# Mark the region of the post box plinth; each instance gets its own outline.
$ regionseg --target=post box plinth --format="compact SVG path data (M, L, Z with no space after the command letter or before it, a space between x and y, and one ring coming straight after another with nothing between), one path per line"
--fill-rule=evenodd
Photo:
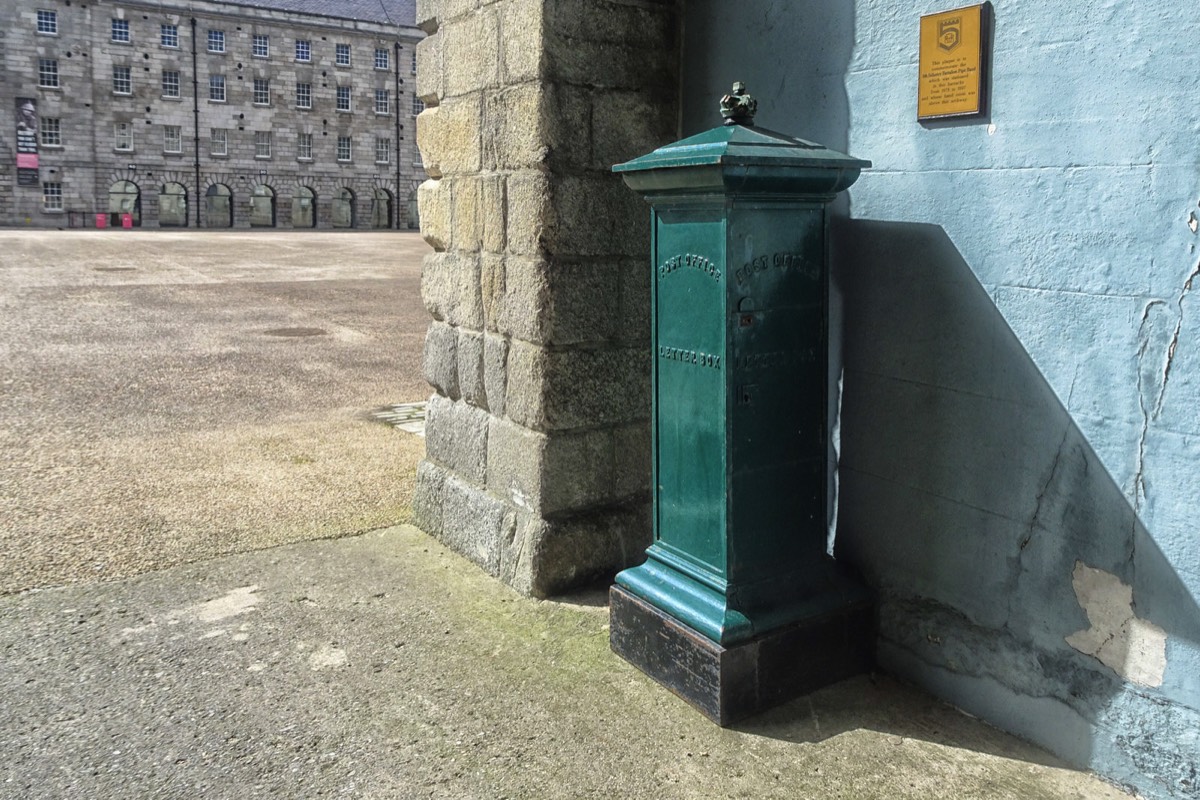
M870 593L827 554L827 204L869 164L821 146L742 123L726 124L613 168L652 206L653 538L645 563L618 574L612 593L612 648L722 724L867 668L873 643Z
M613 651L651 677L719 725L726 726L836 681L869 671L873 665L873 606L869 598L784 625L751 639L728 647L718 644L617 584L610 589L610 644Z

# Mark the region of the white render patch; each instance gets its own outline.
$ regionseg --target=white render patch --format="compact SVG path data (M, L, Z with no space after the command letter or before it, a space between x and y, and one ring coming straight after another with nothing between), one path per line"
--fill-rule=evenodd
M255 611L257 607L257 584L231 590L223 596L211 600L168 612L163 619L155 619L144 625L122 628L120 635L123 639L137 637L155 630L161 624L175 626L184 622L219 623L234 617ZM222 627L206 630L201 639L211 639L230 635L229 629ZM243 623L231 637L235 641L246 641L249 637L250 625Z
M1091 628L1066 636L1066 642L1076 650L1097 659L1127 680L1148 687L1161 686L1166 667L1166 633L1160 628L1134 615L1132 587L1121 582L1117 576L1077 561L1072 575L1072 584L1079 603L1087 615Z
M254 611L257 603L256 593L258 589L257 584L231 590L224 596L174 612L170 616L176 618L189 618L208 623L218 622L236 616Z
M328 645L323 645L314 653L308 659L310 669L316 671L333 668L340 668L346 666L348 662L348 657L345 650Z

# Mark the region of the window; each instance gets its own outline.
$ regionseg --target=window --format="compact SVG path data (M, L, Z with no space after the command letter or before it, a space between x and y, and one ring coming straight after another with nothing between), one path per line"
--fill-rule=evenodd
M375 163L386 164L390 162L391 144L391 139L376 137L375 142Z
M165 153L182 153L182 131L181 126L166 125L163 129L164 142L163 147Z
M133 147L132 123L120 122L114 124L114 149L121 151L131 151Z
M415 47L411 56L411 73L415 75L417 72L417 53Z
M57 35L58 31L57 18L57 12L48 10L37 10L37 33L42 34Z
M312 160L313 135L310 133L301 133L298 135L297 150L297 158L301 160Z
M347 86L338 86L336 89L336 111L351 111L351 87Z
M226 156L228 153L228 131L225 129L214 128L210 130L210 154L214 156Z
M390 66L390 62L389 51L384 48L376 48L374 51L374 65L376 69L388 70Z
M347 136L338 136L337 141L337 161L351 161L352 157L352 148L351 137Z
M41 128L41 145L49 147L62 147L61 128L60 118L43 118L40 120Z
M160 27L160 44L162 47L179 48L178 27L174 24L162 24Z
M43 210L48 211L59 211L63 210L62 184L55 182L53 183L43 183Z
M225 33L221 30L208 30L207 35L207 51L213 53L225 53Z
M132 94L131 67L127 66L113 66L113 75L112 92L119 94Z
M253 102L257 105L270 105L270 94L269 79L255 78L253 82Z
M226 98L226 90L225 77L221 75L210 75L209 80L209 98L210 102L225 102Z
M312 85L307 83L296 83L296 107L300 109L312 109Z
M164 70L162 74L162 94L164 98L180 98L180 71Z
M252 41L252 54L254 57L269 58L269 36L264 34L254 34Z
M111 41L115 42L128 43L131 41L129 21L115 18L111 20Z
M50 88L55 88L59 87L58 61L54 59L39 59L38 64L38 82L39 87Z
M311 42L308 40L296 40L295 45L295 60L301 62L307 62L311 61Z
M255 133L255 157L261 159L267 159L271 157L271 133L267 131L259 131Z
M351 66L351 49L349 44L335 44L335 63L339 66Z
M390 114L390 98L388 90L384 89L376 89L374 95L374 109L376 114Z
M412 115L415 117L419 115L425 108L424 104L415 94L412 98Z

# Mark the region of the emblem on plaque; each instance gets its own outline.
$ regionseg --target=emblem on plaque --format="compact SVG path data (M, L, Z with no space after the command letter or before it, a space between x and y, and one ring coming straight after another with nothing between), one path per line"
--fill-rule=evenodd
M957 17L952 17L938 22L938 44L939 48L948 52L954 50L961 42L961 18Z

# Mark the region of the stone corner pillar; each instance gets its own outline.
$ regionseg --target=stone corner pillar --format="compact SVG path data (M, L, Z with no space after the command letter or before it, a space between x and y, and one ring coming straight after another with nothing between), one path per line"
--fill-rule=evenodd
M417 91L427 108L417 119L417 140L429 178L418 191L422 235L435 251L424 260L421 297L432 317L425 344L424 375L435 390L428 407L426 460L418 467L414 523L521 592L543 597L610 574L639 560L650 539L649 210L610 171L611 166L674 139L677 132L678 40L679 10L677 0L418 0L418 24L430 35L418 45Z

